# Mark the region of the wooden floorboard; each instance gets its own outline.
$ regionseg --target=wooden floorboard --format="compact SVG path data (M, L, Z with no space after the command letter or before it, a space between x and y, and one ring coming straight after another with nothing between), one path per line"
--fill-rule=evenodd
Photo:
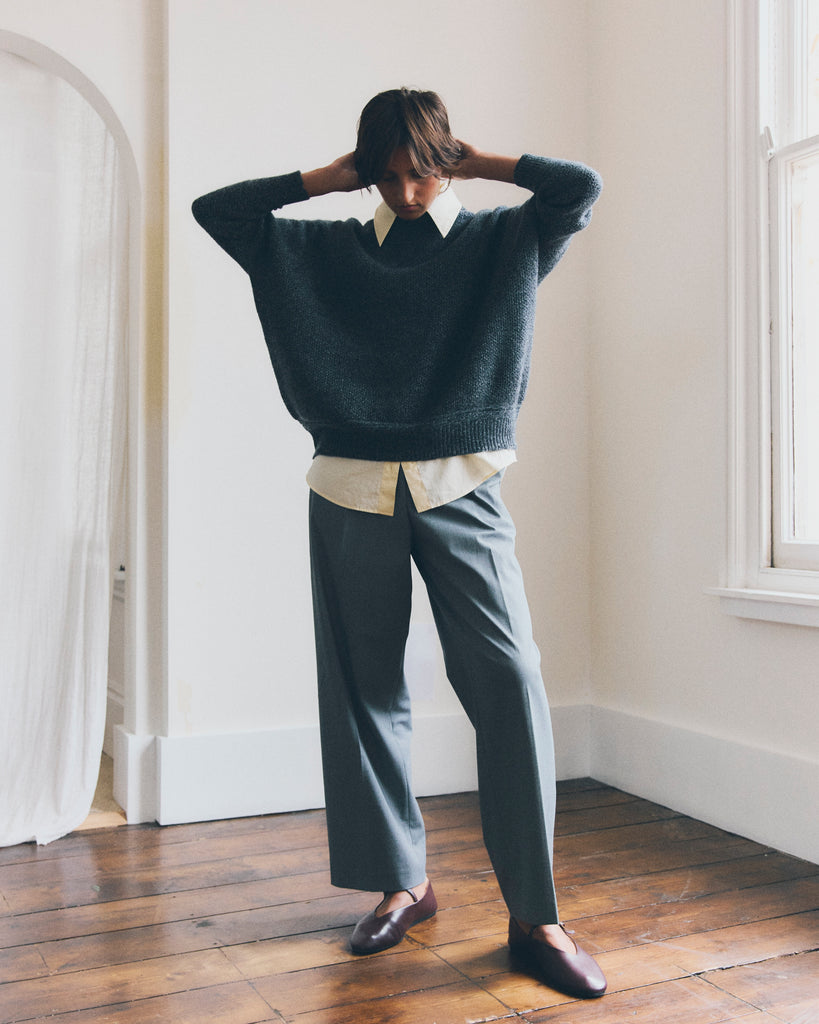
M560 784L555 847L556 877L564 920L607 973L610 992L601 1000L580 1004L512 968L505 942L507 917L482 841L475 794L423 799L430 869L441 909L435 918L418 926L400 946L374 957L354 958L347 945L352 925L373 904L373 896L335 889L329 885L324 814L319 811L167 827L133 826L76 833L43 848L28 844L0 850L0 1024L53 1021L57 1024L202 1024L462 1024L496 1020L559 1024L721 1024L819 1024L819 868L589 779Z

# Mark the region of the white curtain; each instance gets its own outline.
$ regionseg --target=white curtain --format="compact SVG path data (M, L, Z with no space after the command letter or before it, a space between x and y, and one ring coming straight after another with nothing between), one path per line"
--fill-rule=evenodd
M74 87L16 55L0 50L0 506L0 846L32 840L46 844L83 822L92 802L99 766L106 707L108 636L112 580L111 551L112 525L122 491L126 388L127 204L114 140L99 116Z

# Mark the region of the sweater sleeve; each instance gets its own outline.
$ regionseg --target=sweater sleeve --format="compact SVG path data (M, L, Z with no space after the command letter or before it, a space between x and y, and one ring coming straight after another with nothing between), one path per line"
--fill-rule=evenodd
M592 207L602 191L602 181L598 173L584 164L524 154L515 167L515 183L533 192L532 198L525 206L534 210L538 225L540 252L540 275L541 279L550 271L563 253L572 235L586 227L591 218Z
M219 189L196 199L192 205L193 216L218 244L248 272L273 223L272 210L281 208L286 205L307 200L309 196L304 187L300 172L296 171L286 175L245 181Z

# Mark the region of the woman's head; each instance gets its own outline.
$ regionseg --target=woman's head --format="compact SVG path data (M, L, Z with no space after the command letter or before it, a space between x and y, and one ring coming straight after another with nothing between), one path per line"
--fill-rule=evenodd
M400 148L405 149L417 174L422 177L430 176L450 177L461 156L461 146L452 135L446 109L440 97L434 92L401 88L380 93L366 104L359 120L355 159L356 170L362 185L369 186L381 180L394 153Z

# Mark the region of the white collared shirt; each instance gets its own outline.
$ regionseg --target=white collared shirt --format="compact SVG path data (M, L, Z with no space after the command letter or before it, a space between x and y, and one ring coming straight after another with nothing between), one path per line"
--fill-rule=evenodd
M460 212L462 205L449 184L435 199L426 211L435 224L442 237L446 237L454 224ZM375 211L373 218L374 229L379 248L382 244L398 216L383 201Z
M416 509L419 513L451 502L475 489L480 483L515 461L516 457L512 449L492 452L482 452L414 462L384 462L318 455L313 461L306 478L311 490L333 503L349 509L392 516L399 473L402 469ZM460 212L462 205L449 185L432 203L427 212L444 238L448 235ZM383 201L374 213L373 224L379 248L383 243L397 216Z

